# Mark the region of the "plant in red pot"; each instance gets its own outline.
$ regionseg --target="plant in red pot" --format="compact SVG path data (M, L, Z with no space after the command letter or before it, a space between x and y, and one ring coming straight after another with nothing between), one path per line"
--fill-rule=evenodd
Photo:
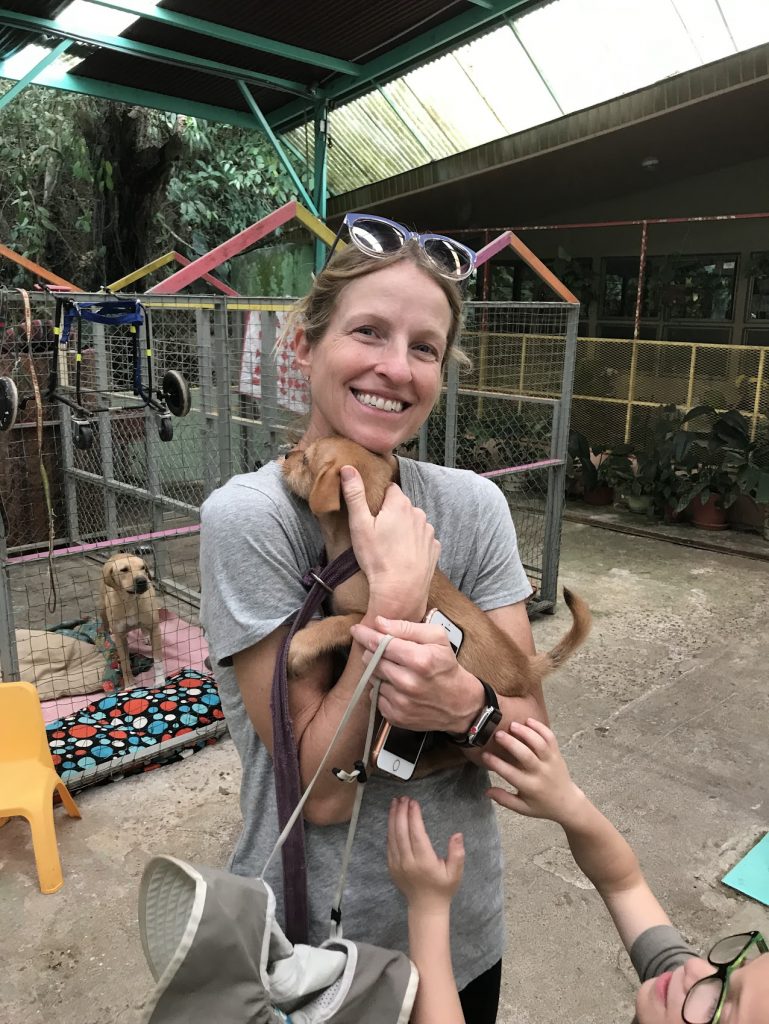
M683 425L709 420L709 429L681 430L676 438L675 451L676 461L682 473L681 490L676 507L679 512L688 507L695 527L707 530L723 530L729 527L726 511L741 493L740 481L747 463L751 446L747 421L736 409L720 413L710 406L696 406L683 418Z
M762 523L762 534L765 540L769 540L769 431L766 431L750 444L745 464L741 468L738 475L738 482L741 491L747 498L752 500L756 508L758 521Z
M585 435L572 428L569 437L567 475L568 495L574 497L580 496L587 503L593 505L610 505L614 498L615 485L624 468L626 473L630 473L630 465L626 454L619 455L605 445L592 446Z

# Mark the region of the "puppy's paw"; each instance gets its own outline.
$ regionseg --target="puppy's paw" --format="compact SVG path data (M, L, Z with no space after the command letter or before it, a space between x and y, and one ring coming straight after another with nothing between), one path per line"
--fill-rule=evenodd
M305 635L306 630L300 630L293 638L289 649L287 661L287 671L289 676L300 676L305 675L314 662L319 658L318 648L312 637Z

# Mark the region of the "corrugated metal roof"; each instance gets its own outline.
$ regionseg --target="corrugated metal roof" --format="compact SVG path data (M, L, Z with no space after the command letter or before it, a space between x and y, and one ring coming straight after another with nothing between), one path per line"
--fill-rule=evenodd
M139 99L183 111L185 102L204 104L203 115L249 124L253 117L237 83L238 69L290 79L302 91L317 87L331 103L328 181L332 192L342 193L508 137L769 40L769 0L548 0L378 0L377 4L345 0L323 5L301 0L289 5L282 0L231 0L214 6L207 0L164 0L161 9L252 33L359 65L364 71L358 78L293 57L157 22L145 14L121 32L126 39L178 51L192 60L209 59L226 65L223 73L95 48L74 70L73 77L147 91ZM255 100L279 130L296 125L287 136L312 166L312 130L302 126L302 119L311 117L314 96L306 94L296 100L259 83L248 85ZM6 0L14 11L48 17L65 5L38 0ZM0 40L8 50L20 43L19 26L12 22Z
M380 93L372 93L336 109L330 119L332 145L329 152L328 184L334 193L343 193L514 134L769 41L769 2L765 0L724 0L708 5L699 0L581 0L552 0L514 18L477 39L389 83L385 88L402 117L394 116ZM287 136L297 145L304 142L301 126Z
M40 42L39 34L10 28L6 28L0 25L0 61L11 56L26 45ZM26 0L21 8L24 12L36 17L49 19L54 17L66 6L69 0Z
M166 10L209 21L349 61L371 60L396 44L400 45L447 19L447 15L473 6L461 0L446 4L444 0L390 0L380 3L362 3L358 0L336 0L329 4L261 0L257 6L250 0L228 0L212 12L211 0L164 0L158 6ZM318 67L141 18L122 33L127 38L288 79L311 86L329 79L332 74ZM154 91L245 111L249 110L237 87L232 91L225 82L207 74L180 74L176 67L158 62L141 60L142 83L151 82ZM102 50L94 53L75 70L77 75L136 87L136 59ZM286 95L271 89L251 87L252 96L266 114L286 103Z

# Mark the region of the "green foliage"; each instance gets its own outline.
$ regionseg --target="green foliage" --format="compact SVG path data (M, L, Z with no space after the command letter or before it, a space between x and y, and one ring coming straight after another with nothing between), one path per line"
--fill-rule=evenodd
M187 119L185 127L185 150L168 184L162 216L200 255L288 201L295 190L270 143L259 132Z
M311 282L314 252L311 244L303 245L299 241L274 245L268 245L245 254L233 262L229 283L242 294L253 296L298 296L305 293Z
M246 227L286 201L294 190L268 140L256 130L249 131L37 87L29 87L0 112L0 136L3 140L3 160L0 164L0 242L85 288L97 288L175 246L193 259ZM6 285L29 284L29 273L5 260L0 266L0 278ZM0 82L0 96L12 83Z
M628 458L629 450L623 446L611 448L602 444L591 444L584 434L572 428L569 435L568 450L567 477L571 479L572 485L579 478L583 491L588 492L593 491L600 487L620 487L632 477L632 468Z
M681 420L681 429L675 431L672 437L672 457L680 477L680 486L676 507L679 512L696 499L705 504L712 495L717 496L722 506L727 509L743 492L760 501L765 493L769 497L769 465L766 461L762 442L751 441L748 421L741 413L733 409L720 413L710 405L700 405L691 409Z
M63 262L69 266L58 270L65 277L77 261L76 254L85 252L92 246L91 225L87 215L92 203L91 186L92 172L84 140L73 130L79 105L85 117L93 101L31 86L0 112L0 134L3 139L3 160L0 164L0 241L36 261L44 263L48 252L56 248L64 254ZM8 284L29 283L27 272L4 261L2 267L2 280ZM0 83L0 91L5 92L13 83Z

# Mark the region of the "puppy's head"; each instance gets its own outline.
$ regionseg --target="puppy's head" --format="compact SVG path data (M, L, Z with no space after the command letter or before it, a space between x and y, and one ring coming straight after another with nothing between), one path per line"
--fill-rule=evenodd
M304 449L295 449L285 456L282 469L286 483L290 490L308 502L311 510L316 516L339 512L342 507L341 479L340 474L343 465L352 465L357 469L363 480L368 504L372 515L376 515L381 507L388 486L392 482L396 466L394 456L386 457L369 452L356 443L341 437L326 437L313 442Z
M138 556L121 553L111 557L104 565L102 570L104 585L113 589L139 595L146 593L151 587L151 574L143 559Z

